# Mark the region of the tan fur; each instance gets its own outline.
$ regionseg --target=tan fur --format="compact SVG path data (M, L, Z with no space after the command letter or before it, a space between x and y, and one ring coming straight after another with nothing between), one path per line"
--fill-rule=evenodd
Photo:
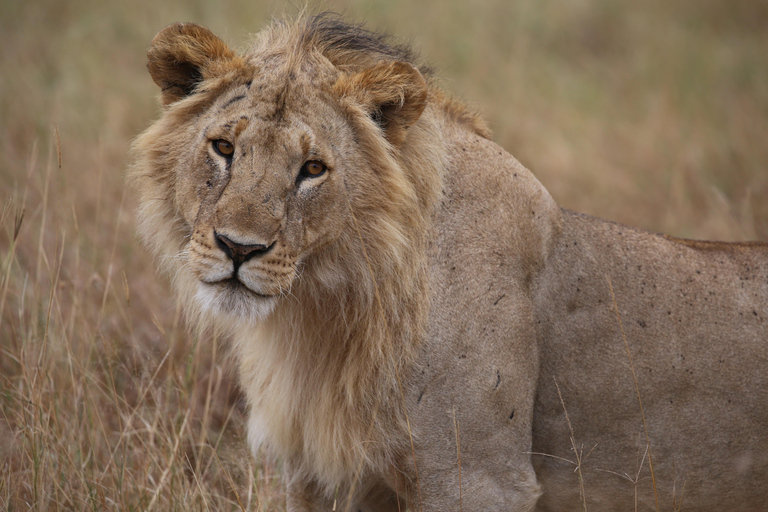
M573 510L580 507L578 477L566 459L574 459L559 387L578 443L591 452L580 468L590 509L632 509L636 492L641 506L656 506L644 457L644 431L608 282L612 284L638 374L663 510L685 481L685 503L698 510L757 507L768 497L760 479L768 470L765 399L768 326L768 250L764 244L740 245L688 242L650 234L561 210L531 173L488 139L488 129L478 116L440 92L409 50L329 15L276 24L259 35L246 55L237 55L207 29L191 24L171 25L156 36L149 51L149 72L162 91L163 116L136 140L131 178L140 196L140 231L167 271L192 320L229 331L250 411L249 441L283 460L289 510L330 510L335 495L340 510L398 510L409 502L411 509L455 510L461 493L463 510ZM301 172L306 162L322 162L328 170L315 178ZM215 149L218 139L235 145L231 159ZM457 431L461 442L461 474L457 466ZM620 475L636 475L641 464L637 486Z

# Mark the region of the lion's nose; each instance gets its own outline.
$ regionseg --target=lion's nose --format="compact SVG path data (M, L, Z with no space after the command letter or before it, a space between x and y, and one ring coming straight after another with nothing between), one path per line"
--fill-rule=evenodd
M257 257L266 253L274 246L274 242L269 246L261 244L241 244L224 235L219 233L215 233L216 242L219 248L233 261L236 273L238 267L253 257Z

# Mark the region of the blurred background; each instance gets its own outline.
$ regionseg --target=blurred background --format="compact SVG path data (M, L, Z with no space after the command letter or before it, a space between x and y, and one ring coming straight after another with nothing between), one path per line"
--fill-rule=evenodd
M158 116L157 89L144 68L148 42L163 26L179 20L201 23L236 47L275 17L293 16L299 4L274 1L159 1L10 0L0 3L0 509L280 510L283 506L276 463L251 459L244 444L243 407L232 384L233 376L216 333L189 334L166 281L158 275L135 235L135 201L124 182L131 140ZM768 239L768 0L687 0L496 0L458 1L350 0L308 5L314 10L332 9L411 43L440 75L442 87L480 110L492 126L495 140L535 173L561 206L679 237L731 240Z

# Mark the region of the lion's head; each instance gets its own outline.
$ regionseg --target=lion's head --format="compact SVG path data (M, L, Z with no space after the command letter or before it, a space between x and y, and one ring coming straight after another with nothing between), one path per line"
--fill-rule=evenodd
M303 280L320 287L355 286L373 295L370 269L400 274L407 265L438 192L439 138L429 121L417 124L429 102L430 88L408 49L389 45L364 29L343 24L333 17L319 15L293 25L277 25L263 35L246 54L238 55L208 30L193 24L174 24L157 34L148 53L150 75L162 90L163 114L135 143L136 163L131 171L141 194L140 228L144 237L166 262L183 296L200 312L260 321ZM338 260L343 259L345 272L339 273Z

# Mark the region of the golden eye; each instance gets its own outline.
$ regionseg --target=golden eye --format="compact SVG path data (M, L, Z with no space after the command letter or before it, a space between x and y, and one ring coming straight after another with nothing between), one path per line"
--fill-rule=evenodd
M307 161L302 168L301 173L304 177L317 177L323 174L328 168L321 162L317 161Z
M234 145L227 141L222 139L219 139L212 142L214 149L218 154L226 158L231 158L234 153Z

